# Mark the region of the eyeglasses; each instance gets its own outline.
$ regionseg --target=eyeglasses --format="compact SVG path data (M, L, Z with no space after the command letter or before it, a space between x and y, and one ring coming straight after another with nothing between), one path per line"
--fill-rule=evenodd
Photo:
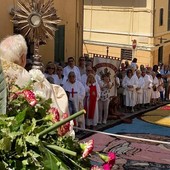
M69 63L74 62L73 60L70 60L68 61Z

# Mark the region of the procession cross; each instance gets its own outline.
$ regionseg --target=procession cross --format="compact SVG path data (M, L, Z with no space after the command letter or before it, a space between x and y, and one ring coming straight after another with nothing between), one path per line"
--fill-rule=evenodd
M74 88L72 88L71 95L72 93L72 99L74 96Z

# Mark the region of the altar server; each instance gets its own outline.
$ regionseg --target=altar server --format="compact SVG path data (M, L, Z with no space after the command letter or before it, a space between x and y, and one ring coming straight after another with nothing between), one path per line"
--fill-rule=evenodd
M68 95L70 111L70 114L73 114L78 111L82 109L83 109L83 102L85 95L85 89L81 82L80 83L77 79L76 81L76 76L74 72L71 71L68 75L68 80L64 83L63 87ZM76 125L82 128L85 128L85 122L84 115L81 116L76 119Z
M87 112L86 122L87 128L91 128L90 126L92 126L92 129L93 127L94 129L98 122L98 101L100 97L100 88L93 74L89 74L87 78L87 81L85 89L86 89L86 95L85 108Z

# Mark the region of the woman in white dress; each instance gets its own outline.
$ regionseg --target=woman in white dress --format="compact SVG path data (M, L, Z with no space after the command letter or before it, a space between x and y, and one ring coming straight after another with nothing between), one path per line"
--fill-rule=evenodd
M153 86L152 87L151 102L153 105L157 105L156 104L158 101L158 99L160 96L158 89L159 84L158 79L156 76L156 73L154 72L152 72L152 76L153 80L152 84Z
M143 77L141 75L141 71L139 70L137 70L136 73L138 80L138 85L136 89L137 95L137 109L140 109L142 107L143 101L143 95L144 81Z
M136 89L138 85L137 79L136 76L133 76L133 72L132 69L128 69L127 72L127 77L126 75L122 82L122 85L125 90L126 98L126 106L128 110L129 108L131 112L134 112L134 107L136 104Z

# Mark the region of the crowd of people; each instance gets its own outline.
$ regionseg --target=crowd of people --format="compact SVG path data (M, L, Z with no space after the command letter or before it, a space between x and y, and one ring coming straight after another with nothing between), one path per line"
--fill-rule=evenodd
M61 114L67 112L73 114L82 109L86 110L87 114L76 119L75 125L84 128L94 128L99 124L106 124L109 117L116 119L124 116L125 112L133 112L144 107L146 108L152 105L156 105L165 100L169 100L170 86L170 70L168 65L154 65L153 68L142 65L138 66L136 57L131 62L129 61L122 62L116 73L114 75L107 72L107 68L103 68L105 73L99 75L96 69L93 65L93 60L82 57L79 58L77 67L75 64L75 60L73 57L69 57L65 66L62 66L53 62L48 62L43 72L39 72L46 78L41 81L37 81L34 85L34 91L40 91L48 98L52 98L52 107L56 107ZM32 69L33 62L29 59L26 60L27 48L25 40L21 35L14 35L6 38L0 44L0 56L2 68L7 78L11 77L13 80L15 77L15 82L17 86L21 87L29 83L32 78L30 73Z
M106 124L108 117L115 119L119 118L125 114L125 112L129 113L142 108L147 108L151 105L155 105L165 100L169 100L169 94L170 74L169 67L165 65L157 66L159 65L154 65L153 68L142 65L138 66L136 57L131 61L133 62L127 61L121 63L120 67L115 75L106 74L100 75L97 74L96 69L93 65L92 59L87 59L84 57L80 57L78 61L78 66L75 65L75 61L73 57L69 57L65 66L58 65L52 62L48 62L44 70L44 74L47 79L50 83L59 85L63 87L68 97L69 103L69 110L70 114L73 114L81 109L85 109L87 113L86 115L79 118L75 121L76 125L82 128L95 128L99 124Z

